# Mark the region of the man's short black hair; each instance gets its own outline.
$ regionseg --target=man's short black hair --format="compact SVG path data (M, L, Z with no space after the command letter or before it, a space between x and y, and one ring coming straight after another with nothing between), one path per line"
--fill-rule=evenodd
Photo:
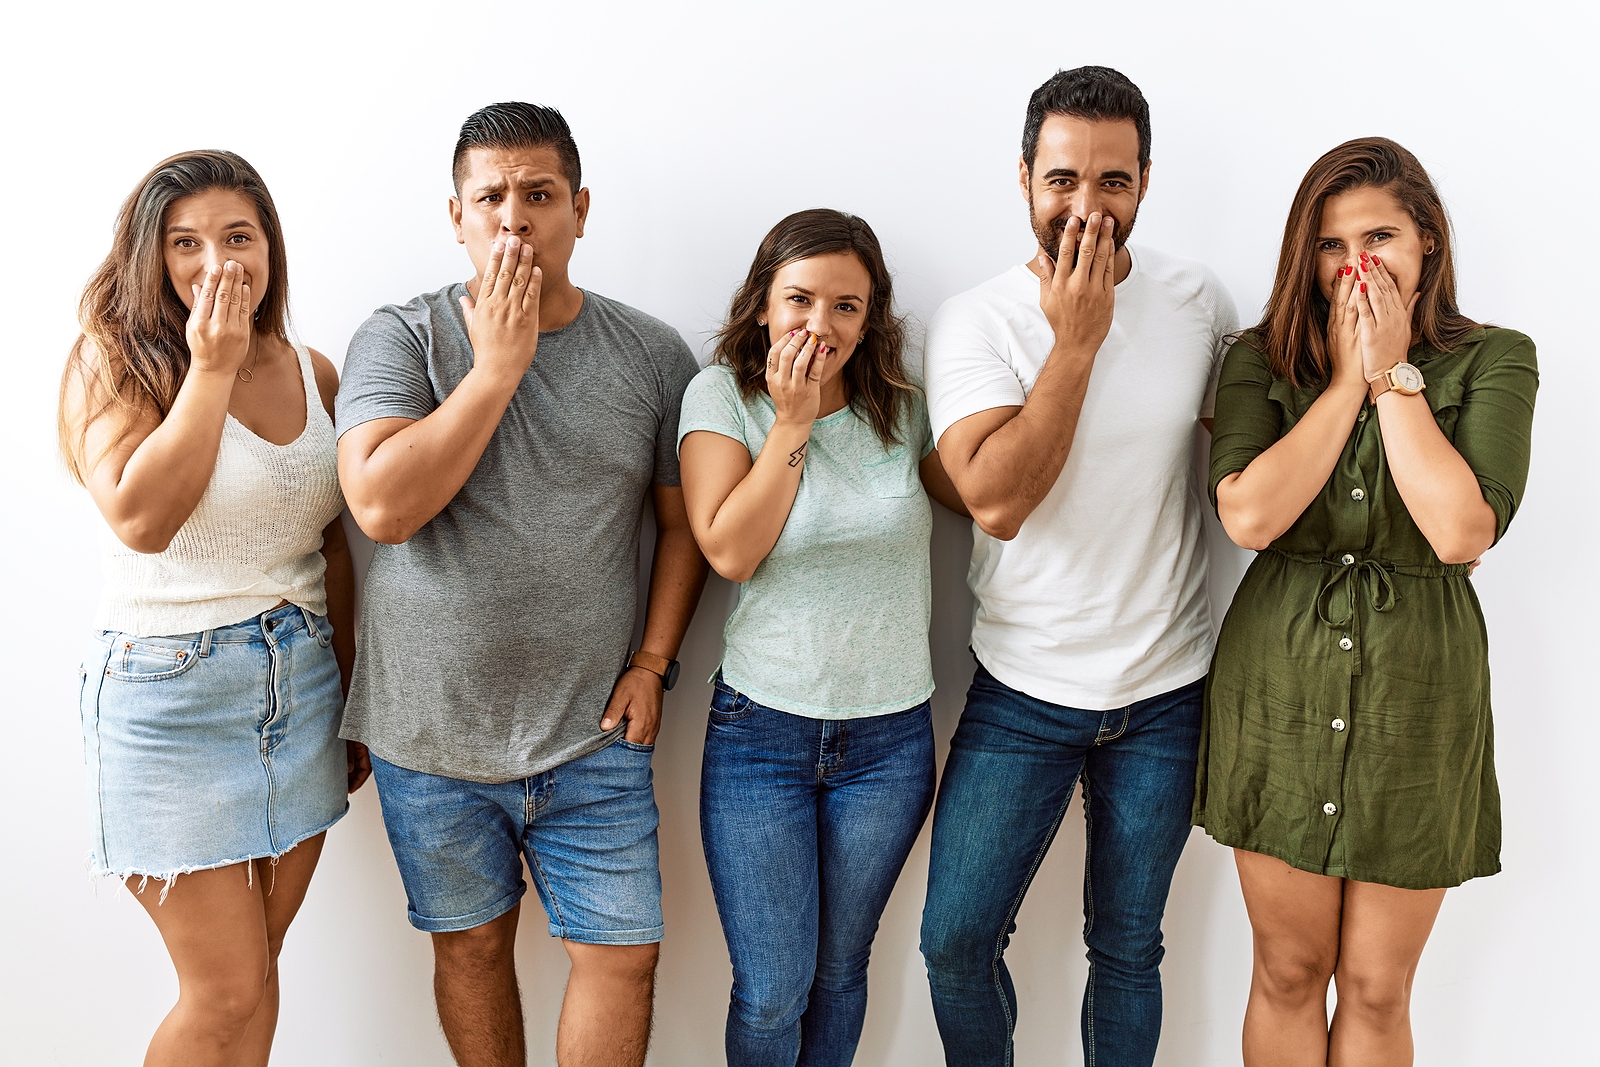
M1052 114L1067 115L1090 120L1125 120L1134 122L1139 138L1139 165L1141 174L1150 161L1151 129L1148 104L1139 88L1120 72L1104 66L1085 66L1058 72L1032 93L1027 109L1022 144L1022 156L1031 174L1036 155L1040 132L1046 117Z
M552 147L561 159L562 171L574 195L581 189L581 168L578 150L567 122L556 109L522 102L504 102L488 105L469 116L462 125L453 158L453 181L458 194L466 174L466 158L472 148L519 148Z

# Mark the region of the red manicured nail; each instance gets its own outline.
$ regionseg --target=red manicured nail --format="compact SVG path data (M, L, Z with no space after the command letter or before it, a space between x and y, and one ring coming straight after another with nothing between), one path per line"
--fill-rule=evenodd
M1381 260L1376 255L1372 255L1372 262L1376 264L1381 264Z
M1360 290L1364 295L1367 291L1367 285L1364 281L1360 285Z

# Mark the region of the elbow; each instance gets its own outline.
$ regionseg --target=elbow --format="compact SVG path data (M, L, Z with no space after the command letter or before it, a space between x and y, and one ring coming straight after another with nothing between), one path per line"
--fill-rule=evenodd
M1001 506L969 506L970 514L979 529L992 538L1003 541L1013 540L1018 534L1026 516L1016 515L1016 509Z
M1479 559L1492 545L1492 535L1488 537L1469 535L1462 535L1432 546L1441 563L1449 565L1455 565L1471 563Z
M363 533L376 543L390 545L403 544L419 528L407 522L400 516L381 506L360 504L346 498L352 516Z
M167 528L165 524L154 523L143 519L129 519L117 524L114 529L117 538L128 548L137 553L144 554L158 554L167 550L177 533L176 529Z
M1271 529L1260 516L1221 506L1218 512L1219 518L1230 540L1241 548L1253 551L1264 551L1284 531Z
M736 554L727 552L706 552L705 557L710 566L720 576L739 585L750 580L761 561L750 561L738 558Z

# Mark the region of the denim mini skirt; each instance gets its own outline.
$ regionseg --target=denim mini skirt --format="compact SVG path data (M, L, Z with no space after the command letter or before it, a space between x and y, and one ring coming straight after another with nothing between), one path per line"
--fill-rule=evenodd
M108 630L95 634L83 662L80 707L84 739L91 836L90 867L95 874L171 880L180 874L277 856L327 829L347 811L345 745L338 737L343 706L330 622L291 604L239 623L179 637L139 637Z

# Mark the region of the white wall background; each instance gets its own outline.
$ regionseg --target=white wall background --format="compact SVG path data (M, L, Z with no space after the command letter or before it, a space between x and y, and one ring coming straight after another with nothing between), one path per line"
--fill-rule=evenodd
M7 605L0 622L6 681L0 689L0 1063L134 1065L176 988L155 929L122 888L87 881L74 672L100 584L91 506L54 457L54 395L82 281L105 252L116 206L150 165L178 149L217 146L241 151L268 179L287 228L295 319L302 337L339 360L351 333L372 309L467 275L446 221L449 155L460 120L483 103L516 97L560 106L578 137L595 206L573 266L576 281L665 318L701 349L766 228L789 211L822 204L858 212L875 226L897 274L902 309L924 321L940 300L1026 258L1032 246L1014 172L1026 96L1060 66L1114 64L1141 85L1153 105L1155 166L1136 240L1211 263L1250 317L1266 297L1288 201L1302 172L1319 153L1350 136L1385 133L1416 151L1439 181L1458 226L1463 308L1534 336L1544 364L1533 471L1518 522L1475 579L1492 632L1506 872L1451 892L1415 984L1419 1064L1593 1063L1595 812L1596 491L1593 399L1600 390L1589 312L1595 275L1593 68L1576 4L1198 4L1161 0L1138 5L854 4L516 4L30 5L7 16L1 183L8 413L2 424ZM370 786L335 830L285 953L277 1062L302 1066L448 1064L431 1005L429 941L406 924L401 888ZM729 971L699 846L696 796L707 690L733 588L714 578L683 652L685 682L671 695L656 763L666 915L653 1065L719 1064ZM1249 932L1228 853L1197 831L1179 868L1167 920L1165 1066L1235 1063L1249 969ZM1011 960L1021 993L1020 1062L1079 1064L1081 823L1072 815L1023 908ZM923 1065L941 1060L916 940L926 869L926 830L883 920L859 1064ZM943 513L935 534L936 727L942 745L953 730L968 678L965 528ZM530 898L518 953L534 1063L549 1063L566 962ZM1246 561L1213 526L1214 591L1220 614Z

